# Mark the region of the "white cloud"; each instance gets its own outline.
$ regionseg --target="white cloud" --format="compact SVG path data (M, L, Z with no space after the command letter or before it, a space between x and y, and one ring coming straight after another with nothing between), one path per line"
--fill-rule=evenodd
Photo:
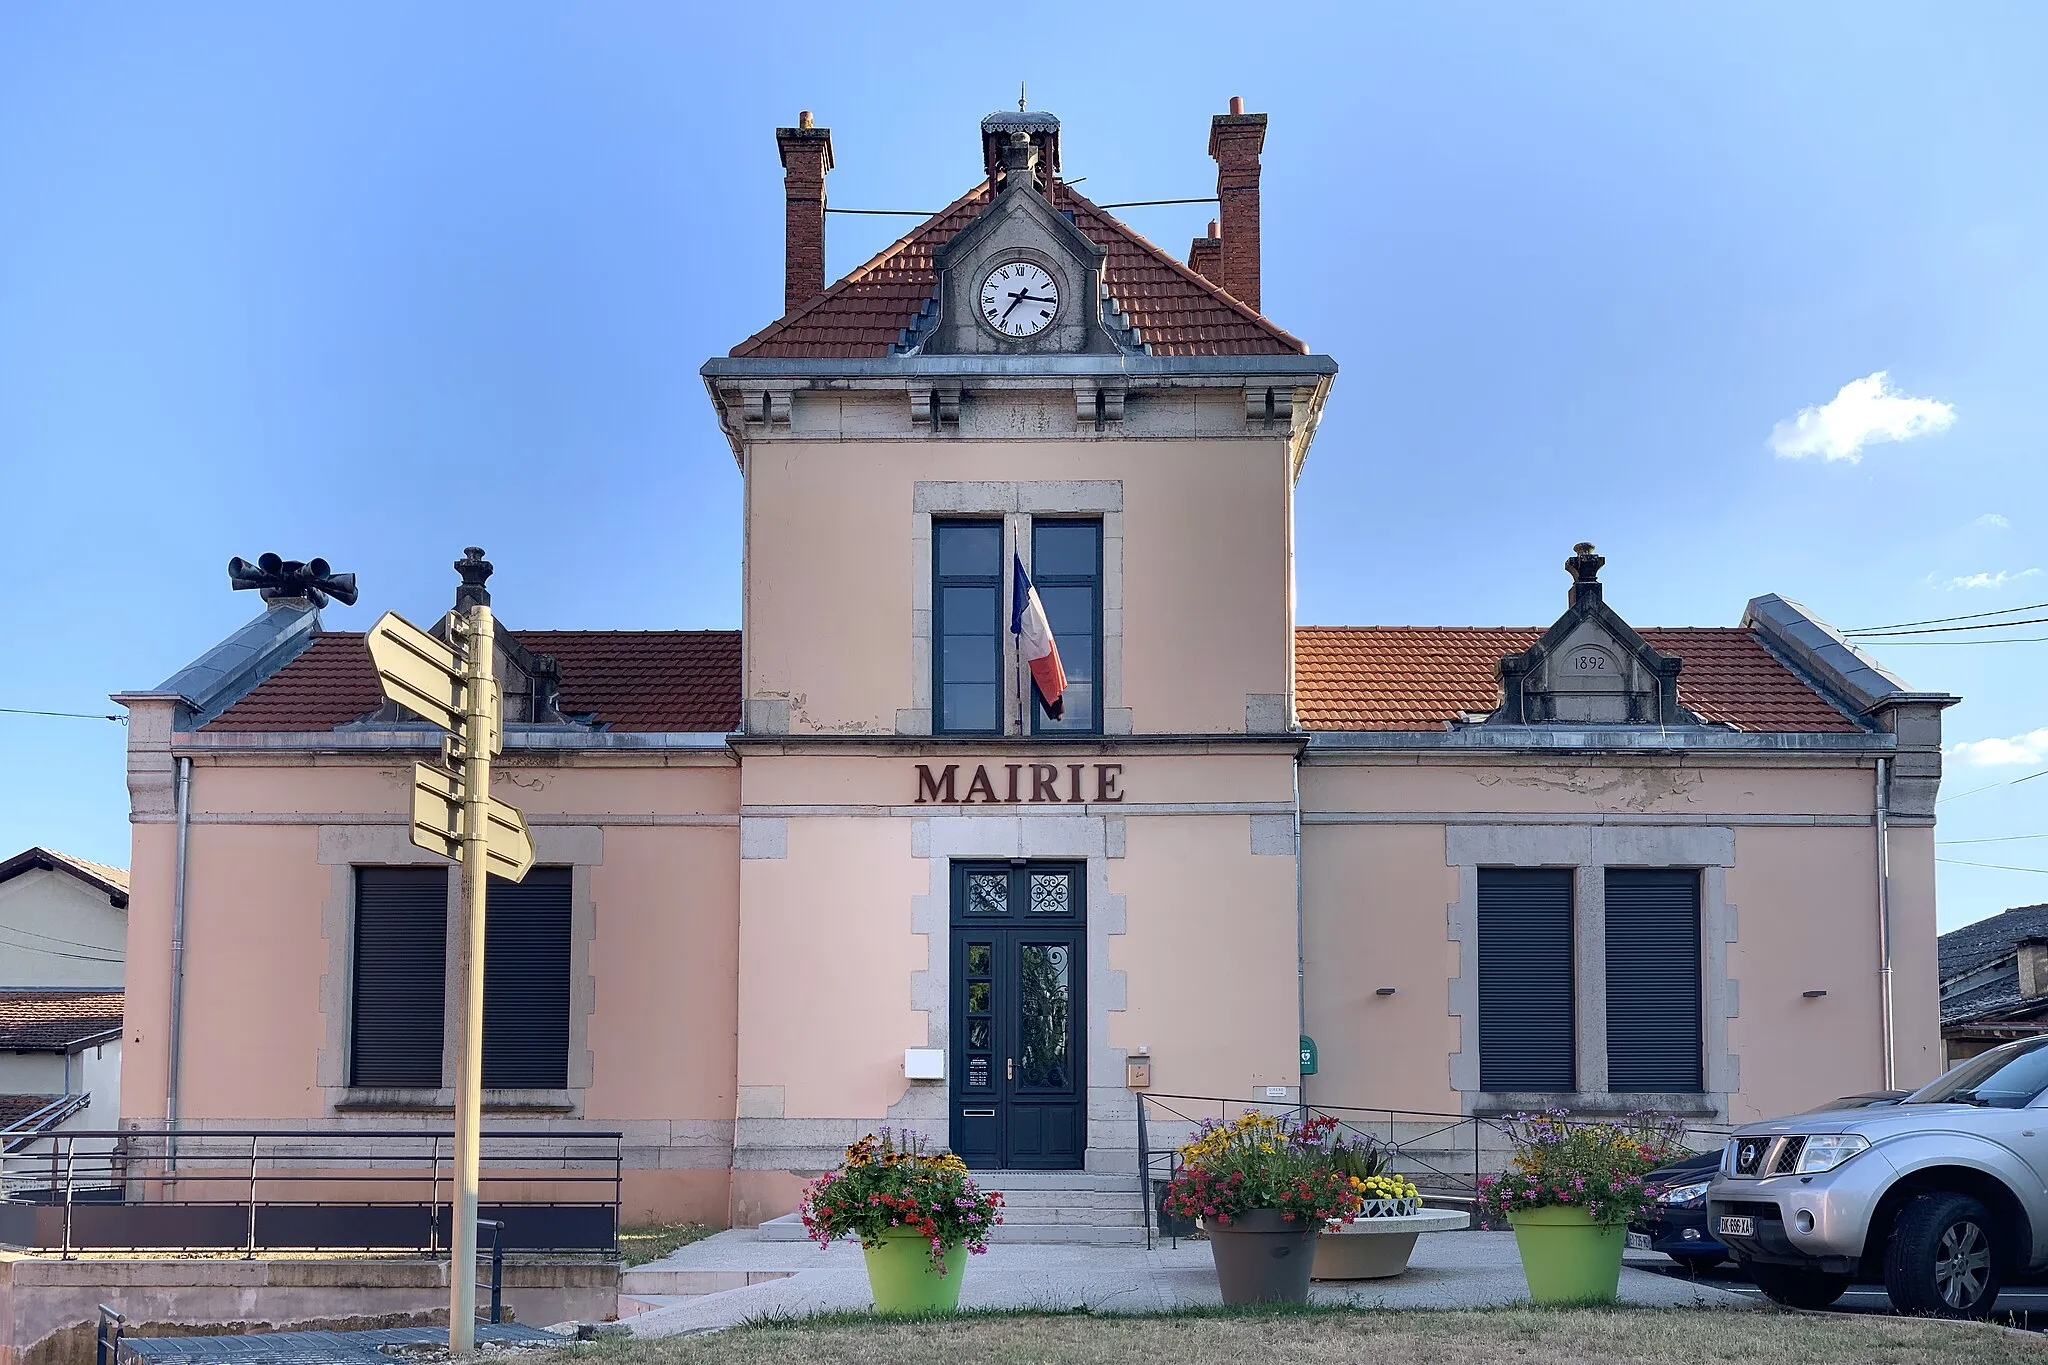
M1969 525L1998 529L2007 529L2011 526L2009 520L2004 516L1995 512L1985 514L1972 521Z
M1938 400L1906 396L1889 387L1887 373L1882 371L1846 383L1827 404L1806 407L1793 417L1777 423L1770 436L1770 446L1780 458L1797 459L1817 455L1828 461L1860 462L1862 448L1870 444L1901 441L1946 430L1956 419L1953 405Z
M1994 589L2003 587L2008 584L2040 575L2042 571L2038 568L2029 568L2018 572L2005 571L1983 572L1950 578L1938 585L1947 590L1966 589Z
M2048 726L2008 738L1991 738L1957 743L1948 750L1949 754L1962 762L1979 766L2016 765L2038 765L2048 761Z

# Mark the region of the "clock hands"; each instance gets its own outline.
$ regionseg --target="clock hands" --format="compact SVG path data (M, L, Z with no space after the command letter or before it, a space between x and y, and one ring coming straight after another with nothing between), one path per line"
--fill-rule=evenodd
M1009 316L1019 304L1028 301L1057 306L1057 298L1041 298L1031 295L1025 290L1020 290L1010 294L1011 302L999 321L1006 322Z

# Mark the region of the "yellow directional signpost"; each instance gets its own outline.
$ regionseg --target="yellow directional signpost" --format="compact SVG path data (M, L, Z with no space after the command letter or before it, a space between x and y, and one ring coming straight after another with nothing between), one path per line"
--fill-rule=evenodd
M450 1348L463 1355L474 1349L486 890L489 875L520 881L533 864L532 842L520 811L489 795L490 767L502 740L501 695L492 670L494 623L489 606L478 602L450 613L450 644L388 612L371 628L366 641L386 699L451 732L444 748L445 765L414 764L412 842L457 861L462 869L462 927L457 967L461 1012L455 1088L455 1181L450 1278Z

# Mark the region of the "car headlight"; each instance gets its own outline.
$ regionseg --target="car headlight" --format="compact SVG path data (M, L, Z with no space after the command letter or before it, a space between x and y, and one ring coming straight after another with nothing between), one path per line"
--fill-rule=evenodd
M1807 1138L1799 1155L1795 1169L1797 1174L1809 1174L1829 1171L1870 1146L1868 1139L1856 1134L1820 1135Z
M1656 1198L1658 1203L1669 1206L1682 1206L1696 1204L1704 1199L1710 1182L1704 1180L1668 1188Z

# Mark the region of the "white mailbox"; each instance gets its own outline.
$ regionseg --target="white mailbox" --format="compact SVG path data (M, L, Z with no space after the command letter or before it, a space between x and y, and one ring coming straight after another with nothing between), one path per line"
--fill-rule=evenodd
M932 1048L908 1048L904 1054L904 1075L908 1080L945 1080L945 1050Z

